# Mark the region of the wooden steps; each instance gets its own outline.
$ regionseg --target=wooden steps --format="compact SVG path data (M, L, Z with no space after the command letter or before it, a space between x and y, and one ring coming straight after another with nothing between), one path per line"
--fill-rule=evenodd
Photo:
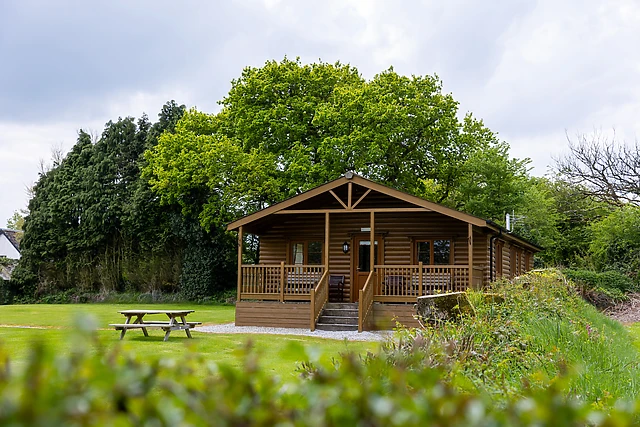
M316 329L328 331L358 331L358 303L340 303L330 302L332 303L327 303L316 325Z

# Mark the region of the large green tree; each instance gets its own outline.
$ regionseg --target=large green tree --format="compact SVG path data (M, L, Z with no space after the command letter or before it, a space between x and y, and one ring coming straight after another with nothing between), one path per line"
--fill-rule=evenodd
M469 113L459 120L458 104L450 94L443 93L441 81L435 76L402 76L390 68L366 82L353 67L341 64L318 63L305 65L285 58L282 62L269 61L262 67L245 69L221 103L224 108L217 114L207 114L193 110L188 111L177 125L175 133L161 135L159 144L148 152L144 174L165 203L181 205L183 213L198 216L202 225L208 228L282 200L339 176L349 170L399 189L484 216L502 217L505 206L509 208L522 197L527 162L508 159L508 146ZM461 193L465 187L470 188L478 174L486 178L486 190L504 199L502 204Z
M161 206L157 194L151 190L147 181L141 177L141 170L145 163L143 153L157 144L158 135L171 133L186 109L172 101L164 106L156 123L152 124L146 116L136 121L131 117L108 122L101 136L95 141L82 130L74 147L49 170L44 172L34 187L29 215L26 219L22 259L14 277L20 293L29 297L36 291L43 293L72 288L82 291L115 290L152 291L181 289L188 298L200 298L209 295L217 288L224 288L230 283L229 274L234 271L233 259L226 255L229 251L229 238L216 229L207 234L199 227L197 219L181 215L179 207Z

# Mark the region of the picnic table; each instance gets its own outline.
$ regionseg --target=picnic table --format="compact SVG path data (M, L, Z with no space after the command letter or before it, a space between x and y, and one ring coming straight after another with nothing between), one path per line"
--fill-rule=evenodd
M122 340L129 329L142 329L144 336L149 336L146 328L157 328L161 329L165 332L164 341L167 341L171 332L177 330L184 330L188 338L192 338L190 329L197 325L201 324L201 322L196 322L186 321L186 316L195 310L152 310L140 309L138 310L127 310L119 311L119 313L124 315L126 319L125 323L111 324L109 325L121 331L120 339ZM165 315L170 319L167 321L145 321L144 317L148 315ZM135 316L135 319L132 323L131 321Z

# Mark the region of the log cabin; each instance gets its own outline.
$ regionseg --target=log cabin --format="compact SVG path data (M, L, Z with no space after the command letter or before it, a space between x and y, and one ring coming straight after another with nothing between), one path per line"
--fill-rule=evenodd
M411 195L347 172L344 176L230 223L226 229L238 231L238 267L236 325L342 330L392 329L397 321L409 327L417 326L413 306L418 296L480 288L501 277L511 278L521 274L533 267L533 256L541 248L509 232L497 224ZM243 264L243 243L248 233L257 236L259 241L258 264Z

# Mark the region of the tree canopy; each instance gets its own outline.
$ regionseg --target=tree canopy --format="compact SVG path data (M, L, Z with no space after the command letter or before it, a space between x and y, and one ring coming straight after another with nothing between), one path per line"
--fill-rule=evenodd
M208 228L264 207L336 178L348 170L399 189L482 216L499 219L523 198L528 161L511 159L508 154L508 145L469 113L459 120L459 106L450 94L443 93L442 84L437 76L402 76L390 68L366 82L355 68L342 64L317 63L305 65L285 58L282 62L269 61L262 68L248 67L232 84L231 92L221 101L222 109L218 114L208 114L191 109L177 123L175 132L162 135L157 146L147 152L144 174L164 203L178 203L185 213L197 214L202 225ZM483 194L471 189L479 179L483 183Z
M618 142L614 138L610 140L600 133L593 135L579 134L575 141L569 140L570 153L556 161L556 169L566 180L574 184L581 185L584 193L610 204L622 206L628 203L640 206L640 146L637 142L632 145Z
M25 235L22 245L22 259L13 277L21 294L27 297L36 293L74 288L82 292L109 291L133 291L176 290L176 285L188 298L199 298L210 294L213 288L226 286L228 273L234 271L222 246L230 244L228 238L218 238L221 232L214 230L207 236L190 217L184 217L172 207L161 207L157 196L141 176L141 169L145 163L143 153L156 144L159 135L171 132L186 108L173 102L166 103L153 125L146 116L136 120L130 117L107 122L101 136L95 140L86 132L80 130L77 142L66 155L55 161L52 168L43 172L34 187L25 224ZM219 275L215 278L212 269Z

